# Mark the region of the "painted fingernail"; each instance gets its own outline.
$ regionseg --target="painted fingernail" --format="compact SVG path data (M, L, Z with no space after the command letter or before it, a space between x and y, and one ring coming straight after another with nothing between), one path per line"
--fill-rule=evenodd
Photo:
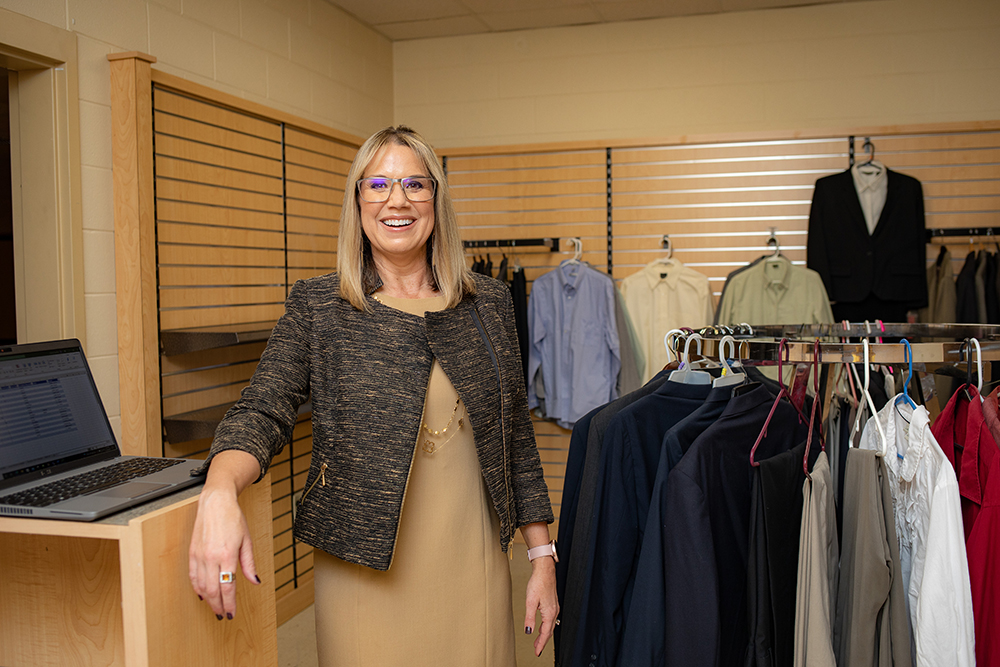
M216 614L216 618L221 621L223 617L221 614Z
M233 614L228 612L227 612L226 616L228 620L233 620Z
M256 582L259 584L260 583L261 583L260 577L257 575L255 575Z
M526 626L525 629L525 634L529 635L532 634L533 629L530 627Z
M200 601L203 601L203 597L200 595L198 595Z

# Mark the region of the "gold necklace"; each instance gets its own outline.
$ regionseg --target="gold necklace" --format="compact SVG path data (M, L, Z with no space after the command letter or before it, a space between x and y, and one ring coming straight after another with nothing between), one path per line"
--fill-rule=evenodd
M423 421L420 428L428 434L423 437L421 447L425 453L432 454L450 441L464 425L464 417L458 419L457 426L451 434L443 442L437 443L429 439L428 436L438 438L447 435L449 429L454 421L461 403L461 398L459 397L456 402L449 420L445 427L439 430L432 429Z

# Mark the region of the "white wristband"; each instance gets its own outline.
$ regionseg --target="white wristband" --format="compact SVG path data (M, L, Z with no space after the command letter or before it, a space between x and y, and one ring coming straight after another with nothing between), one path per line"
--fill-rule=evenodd
M547 556L551 556L555 562L559 562L556 549L556 543L554 539L550 543L527 549L528 560L532 561L540 557Z

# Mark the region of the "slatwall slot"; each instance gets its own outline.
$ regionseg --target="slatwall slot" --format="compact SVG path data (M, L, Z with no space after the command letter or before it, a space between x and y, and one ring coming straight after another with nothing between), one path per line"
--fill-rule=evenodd
M717 300L729 272L770 251L766 245L770 227L774 227L783 254L796 264L804 264L809 208L816 179L847 168L847 139L813 139L714 143L612 150L613 226L615 279L623 279L664 254L661 237L668 234L675 258L707 276Z
M339 220L346 182L346 176L356 151L354 147L286 127L285 136L286 184L288 263L288 280L290 284L296 280L327 273L335 269Z

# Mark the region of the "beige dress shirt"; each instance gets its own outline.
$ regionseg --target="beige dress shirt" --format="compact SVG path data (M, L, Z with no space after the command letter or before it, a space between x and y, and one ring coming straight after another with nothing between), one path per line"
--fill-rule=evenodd
M860 165L856 163L851 169L851 173L870 236L873 233L887 199L888 188L887 169L880 162L874 161L869 164Z
M643 374L643 384L664 367L670 360L664 344L664 338L668 331L680 327L700 328L712 324L713 314L712 296L707 277L671 258L665 263L659 260L652 262L638 272L624 279L620 286L626 308L638 335L640 346L645 357L645 367Z
M719 308L718 324L738 324L744 322L754 325L832 323L834 319L827 294L819 273L805 267L792 265L790 261L780 256L762 261L731 277L725 288Z

